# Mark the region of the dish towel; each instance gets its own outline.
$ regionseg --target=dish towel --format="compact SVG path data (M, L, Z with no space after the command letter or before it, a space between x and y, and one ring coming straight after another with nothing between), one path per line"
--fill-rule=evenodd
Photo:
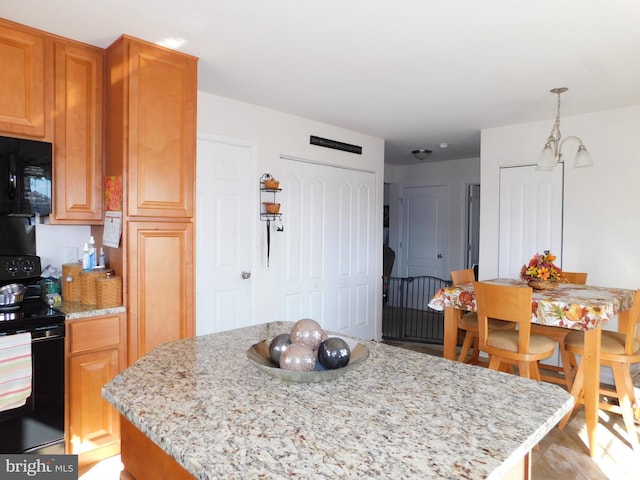
M22 334L9 335L0 337L0 411L17 408L25 404L32 392L32 374L31 333L20 333Z

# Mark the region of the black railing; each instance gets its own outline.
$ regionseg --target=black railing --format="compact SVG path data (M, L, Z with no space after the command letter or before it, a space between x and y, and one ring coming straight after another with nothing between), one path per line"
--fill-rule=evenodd
M444 336L444 313L429 308L428 303L438 291L439 289L450 285L451 281L429 276L401 278L391 277L384 279L385 285L385 296L383 300L382 337L386 340L418 342L436 344L442 344Z

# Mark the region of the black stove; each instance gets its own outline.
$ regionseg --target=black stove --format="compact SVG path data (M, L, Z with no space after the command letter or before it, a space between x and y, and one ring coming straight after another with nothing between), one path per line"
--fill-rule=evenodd
M16 283L25 285L26 291L23 301L13 305L0 306L0 335L45 328L51 325L64 323L64 314L49 306L41 297L41 287L40 283L41 265L40 257L33 255L0 255L0 286Z
M43 454L64 454L64 393L65 371L64 349L65 337L65 316L41 299L40 279L41 271L40 258L34 255L0 255L0 286L15 283L24 284L27 288L23 301L0 309L0 342L10 342L9 337L21 334L20 338L21 342L29 335L31 339L31 388L28 398L14 405L0 404L0 453L5 454L30 453ZM1 362L12 361L6 358L0 358Z

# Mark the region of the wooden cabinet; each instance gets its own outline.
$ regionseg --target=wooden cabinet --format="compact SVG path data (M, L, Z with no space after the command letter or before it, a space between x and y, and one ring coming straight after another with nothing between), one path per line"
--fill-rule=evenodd
M0 19L0 135L39 138L53 143L53 211L50 219L50 223L98 224L103 221L104 98L105 50L42 32L19 24Z
M109 162L121 164L126 173L124 181L127 194L127 215L133 217L189 218L193 216L194 204L197 90L197 58L129 37L123 36L107 49L110 92L109 107L111 111L108 127L110 139L108 157L113 157Z
M55 118L54 215L51 223L77 223L88 224L101 223L103 219L103 125L104 81L105 73L104 50L80 44L75 44L55 41Z
M191 337L195 334L194 307L193 222L128 222L127 244L129 297L129 362L132 363L160 343L183 338Z
M67 420L66 453L79 455L79 463L90 463L117 454L120 449L119 417L116 410L101 395L102 386L126 367L126 339L125 314L84 318L67 321L67 407Z
M124 273L124 296L128 314L129 362L134 362L159 343L193 336L195 332L194 300L194 224L196 137L197 58L124 35L107 48L107 134L106 175L122 175L124 195L122 249L109 251L110 266Z
M0 132L10 136L50 137L47 127L47 117L50 113L50 107L52 102L45 76L50 74L50 62L45 63L46 36L41 32L24 28L16 24L0 19Z

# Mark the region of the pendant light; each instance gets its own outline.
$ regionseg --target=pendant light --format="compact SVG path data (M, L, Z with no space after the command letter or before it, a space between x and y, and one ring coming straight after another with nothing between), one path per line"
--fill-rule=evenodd
M552 170L556 165L562 161L562 148L565 142L570 139L577 140L579 144L574 163L574 168L578 168L592 166L593 162L589 153L580 138L576 136L569 136L563 139L561 138L560 125L560 95L569 89L565 87L550 89L550 92L557 95L557 109L555 121L552 130L540 155L536 168L536 170Z

